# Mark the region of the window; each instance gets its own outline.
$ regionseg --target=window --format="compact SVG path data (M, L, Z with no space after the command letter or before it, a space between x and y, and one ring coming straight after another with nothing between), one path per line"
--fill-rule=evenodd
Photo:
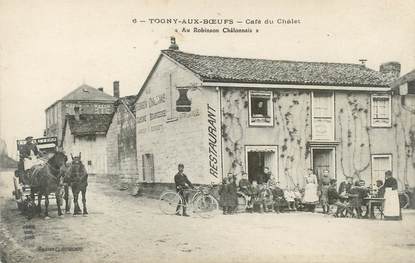
M382 180L384 183L385 177L385 172L388 170L392 170L392 155L390 154L385 154L381 155L379 154L375 154L377 155L372 155L372 163L371 161L372 173L371 184L375 184L377 180Z
M330 140L334 140L334 92L312 92L312 140L324 140L328 141Z
M272 91L249 91L249 125L254 126L273 126L273 116Z
M88 166L91 166L92 165L92 161L90 160L88 160L87 163Z
M391 127L391 100L390 95L372 95L371 98L371 123L372 127Z

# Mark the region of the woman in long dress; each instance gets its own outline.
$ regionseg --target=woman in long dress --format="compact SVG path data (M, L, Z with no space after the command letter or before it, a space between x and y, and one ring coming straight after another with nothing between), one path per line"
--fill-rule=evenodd
M381 187L384 192L385 203L384 204L384 219L387 220L401 220L401 213L398 192L398 185L397 181L392 175L392 171L389 170L385 172L385 181L383 186Z
M313 173L312 169L308 169L308 175L305 176L305 190L303 200L303 202L308 210L309 211L314 212L316 204L318 203L319 199L317 193L318 186L317 183L317 176Z

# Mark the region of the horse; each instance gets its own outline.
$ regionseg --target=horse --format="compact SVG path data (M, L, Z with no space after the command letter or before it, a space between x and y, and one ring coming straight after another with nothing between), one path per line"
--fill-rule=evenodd
M81 214L81 210L78 203L78 198L80 191L82 195L83 212L82 210L83 215L87 215L88 213L86 205L86 194L88 183L88 174L81 160L81 152L79 155L74 157L71 153L72 162L66 172L65 179L64 177L64 182L67 182L70 186L72 190L74 205L74 211L73 215L77 215Z
M53 192L55 193L58 209L58 215L61 216L62 214L60 207L61 199L61 175L60 170L62 166L66 163L67 159L66 155L62 152L57 152L44 164L37 165L31 168L27 174L25 179L28 185L30 185L31 191L30 197L33 202L35 201L35 194L38 193L38 204L37 206L38 214L41 214L41 202L42 196L45 196L45 211L44 216L48 219L49 194Z

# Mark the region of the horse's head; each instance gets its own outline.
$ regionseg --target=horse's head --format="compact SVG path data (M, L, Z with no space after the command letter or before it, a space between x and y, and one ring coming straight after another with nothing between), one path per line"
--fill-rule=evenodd
M71 153L72 165L80 165L82 164L81 157L81 151L78 156L73 156Z
M52 165L53 167L58 168L62 167L66 163L68 159L66 155L62 152L58 151L48 160L48 163Z

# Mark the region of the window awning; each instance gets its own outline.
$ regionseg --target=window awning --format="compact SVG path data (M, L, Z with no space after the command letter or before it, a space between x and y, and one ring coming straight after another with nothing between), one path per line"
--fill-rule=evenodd
M247 148L247 152L270 152L275 153L276 151L275 146L250 146L248 147Z

